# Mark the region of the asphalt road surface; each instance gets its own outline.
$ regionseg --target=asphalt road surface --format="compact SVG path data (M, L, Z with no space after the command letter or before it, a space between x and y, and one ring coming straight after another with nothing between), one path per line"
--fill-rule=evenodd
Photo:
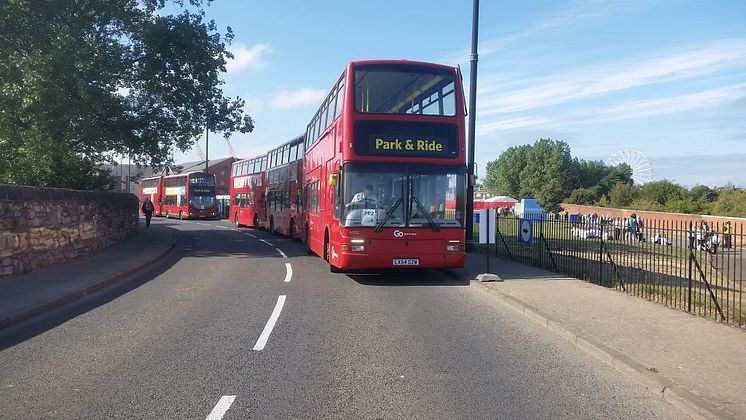
M332 274L321 258L307 255L300 243L251 229L237 229L223 222L185 222L157 219L155 223L168 224L182 232L177 248L161 263L123 283L34 320L0 332L0 419L141 418L145 419L342 418L686 418L681 412L640 386L504 306L490 294L447 272L427 271L402 274Z

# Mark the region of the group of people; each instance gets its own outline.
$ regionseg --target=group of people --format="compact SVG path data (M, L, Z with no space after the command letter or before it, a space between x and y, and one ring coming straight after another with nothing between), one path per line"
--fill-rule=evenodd
M690 229L689 234L689 245L690 249L701 249L716 255L721 242L721 238L718 234L717 229L711 228L706 221L702 221L699 226L693 224ZM732 248L732 239L733 229L730 221L726 221L723 226L722 231L723 247L727 249Z

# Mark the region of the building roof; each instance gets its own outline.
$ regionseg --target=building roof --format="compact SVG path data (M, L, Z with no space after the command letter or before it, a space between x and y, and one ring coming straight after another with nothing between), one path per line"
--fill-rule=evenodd
M199 171L203 171L205 167L205 161L204 160L200 161L194 161L176 164L173 167L180 168L179 173ZM208 161L208 167L210 167L224 163L230 164L238 159L231 157L227 157L225 158L217 159Z

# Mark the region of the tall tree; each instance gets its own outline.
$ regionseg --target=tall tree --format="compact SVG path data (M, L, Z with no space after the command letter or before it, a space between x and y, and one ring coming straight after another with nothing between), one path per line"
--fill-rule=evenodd
M521 195L525 197L535 197L547 211L556 211L563 200L570 195L574 181L573 162L568 144L562 141L557 141L549 139L539 139L526 154L526 164L520 174Z
M98 165L110 161L113 154L130 154L134 162L158 166L169 162L174 149L186 150L208 124L211 130L229 134L235 131L248 132L253 129L253 120L243 112L244 100L224 97L220 73L225 71L226 60L232 57L226 46L234 37L230 28L221 36L214 21L204 22L203 0L170 2L185 9L176 15L165 14L166 0L9 0L0 3L0 100L0 182L78 188L106 188L106 174L97 169Z
M509 148L499 155L498 160L488 162L486 166L486 174L484 184L492 194L501 195L507 195L516 198L520 198L520 174L526 164L526 155L531 148L528 144Z

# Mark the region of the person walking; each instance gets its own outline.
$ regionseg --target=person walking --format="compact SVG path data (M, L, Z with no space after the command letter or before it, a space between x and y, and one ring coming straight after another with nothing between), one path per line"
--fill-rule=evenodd
M150 199L146 197L145 200L142 205L141 209L144 215L145 215L146 225L146 229L148 229L150 225L151 219L154 211L154 207L153 204Z

